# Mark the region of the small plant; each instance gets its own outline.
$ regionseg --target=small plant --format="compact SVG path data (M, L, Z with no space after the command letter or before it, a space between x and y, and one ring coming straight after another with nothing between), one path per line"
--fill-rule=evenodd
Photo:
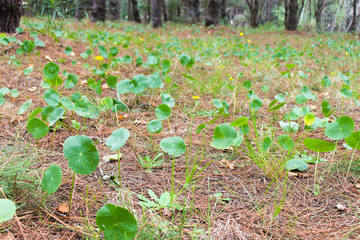
M144 157L138 157L138 160L139 162L143 168L150 169L159 167L163 166L165 162L164 159L160 158L160 157L164 154L160 153L153 158L151 158L147 155Z
M47 196L52 194L55 193L60 186L62 181L62 172L61 168L57 165L55 164L51 164L45 172L42 179L41 185L42 189L45 193L41 202L39 206L39 208L41 207L44 201Z
M139 194L138 197L141 201L138 203L144 207L151 208L158 210L165 208L181 210L183 209L180 205L172 202L172 200L171 196L169 192L165 192L158 198L156 194L150 189L149 188L148 193L152 200L150 200L142 195Z
M0 199L0 224L5 222L11 220L16 213L16 206L14 202L8 199Z

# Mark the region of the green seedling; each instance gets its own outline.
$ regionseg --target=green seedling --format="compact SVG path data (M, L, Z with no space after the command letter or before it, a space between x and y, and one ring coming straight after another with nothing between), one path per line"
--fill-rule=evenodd
M144 157L138 157L138 160L142 167L148 169L150 169L163 166L165 161L163 160L165 159L159 158L164 154L160 153L153 158L151 158L147 155Z
M38 118L33 118L29 120L27 124L27 128L28 132L32 134L34 138L38 139L42 138L47 135L47 134L49 131L47 124L43 121Z
M97 167L99 163L99 156L98 152L91 139L84 135L75 135L77 136L72 136L66 139L63 146L63 152L64 156L68 159L68 164L70 168L73 172L73 179L71 187L71 193L69 203L69 214L71 209L71 205L74 188L75 182L75 177L76 173L80 174L87 175L91 174Z
M110 150L113 151L117 151L118 157L118 170L119 178L118 176L119 181L119 185L121 188L121 176L120 157L120 148L124 146L130 135L130 133L127 129L121 128L122 129L115 130L106 140L106 146L110 147Z
M24 103L22 105L18 111L18 115L21 115L26 112L32 103L32 100L29 100Z
M154 152L155 149L155 138L156 134L161 132L163 128L162 125L162 121L161 121L157 119L150 121L147 126L147 129L150 134L153 134L152 148Z
M152 200L149 199L142 195L137 195L140 200L141 200L139 203L140 205L147 208L151 208L159 210L163 208L175 209L182 210L183 208L178 204L172 202L172 200L171 196L169 192L165 192L158 198L156 194L150 189L149 188L148 193Z
M171 156L176 157L178 157L185 153L186 149L186 145L184 141L181 137L175 136L176 137L171 137L162 139L160 143L160 148L165 152Z
M107 204L101 208L97 212L96 219L96 223L100 230L104 232L105 239L130 240L134 239L137 233L137 222L135 218L132 213L130 213L127 209L116 206L112 204Z

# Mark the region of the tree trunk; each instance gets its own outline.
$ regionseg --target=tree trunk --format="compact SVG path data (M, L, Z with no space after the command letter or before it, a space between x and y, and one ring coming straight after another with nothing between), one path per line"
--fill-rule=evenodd
M289 31L294 31L297 29L298 23L298 8L299 8L297 0L285 0L285 29Z
M10 33L15 32L17 27L20 25L20 21L22 9L22 0L0 0L0 32L6 32Z
M260 15L261 7L260 0L246 0L246 2L249 8L250 12L250 26L255 28L259 26Z
M165 0L161 0L161 6L163 17L163 21L166 22L168 21L168 15L166 2Z
M349 32L354 32L356 31L356 27L357 23L356 19L357 13L356 15L357 5L357 0L353 0L353 15L352 22L350 27Z
M162 17L161 4L161 0L152 0L152 16L153 28L163 27L162 26Z
M195 23L200 21L200 10L199 12L200 1L198 0L189 0L188 3L188 19L190 23Z
M121 19L120 18L120 13L121 1L119 0L109 0L109 12L110 18L112 21L117 20Z
M140 16L140 14L138 8L138 0L131 0L132 4L133 20L138 23L141 23L142 22Z
M92 0L76 0L75 18L80 22L83 17L84 19L85 13L89 13L92 9Z
M221 11L221 19L226 19L226 0L222 0L221 3L220 9Z
M106 1L104 0L93 0L92 18L92 22L100 21L105 22L106 12Z
M208 7L207 13L205 21L205 26L208 27L212 25L213 25L215 26L219 24L220 10L220 1L218 0L210 0Z
M129 21L133 21L134 20L133 13L132 4L132 0L127 0L128 6L127 10L128 10L127 16L127 20Z
M322 32L322 15L326 2L326 0L318 0L317 3L315 11L316 28L318 33Z

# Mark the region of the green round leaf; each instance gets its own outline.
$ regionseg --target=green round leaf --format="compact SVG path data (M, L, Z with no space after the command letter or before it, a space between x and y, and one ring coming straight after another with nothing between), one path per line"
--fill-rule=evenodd
M35 42L30 40L25 40L21 46L21 48L23 52L28 53L32 52L35 47Z
M75 103L75 113L79 115L86 118L92 118L92 119L96 118L99 114L99 109L94 106L93 105L86 97L82 97L82 98L77 100Z
M9 93L10 93L10 89L7 87L2 87L0 90L0 94L4 96L5 95Z
M159 133L161 132L163 128L162 127L162 122L160 120L156 119L157 120L153 120L148 123L147 128L148 132L151 133Z
M14 202L10 200L6 199L0 199L0 224L4 222L8 221L12 219L16 212L16 206Z
M325 141L324 140L318 139L306 138L303 143L308 149L317 152L329 152L334 151L336 146L334 143Z
M78 76L74 74L68 74L67 79L65 82L65 88L70 89L72 88L77 84L78 80Z
M116 87L116 91L120 94L126 94L127 92L131 92L131 90L133 86L133 84L132 84L130 79L127 79L123 80L117 83Z
M158 73L155 73L153 74L149 76L148 75L149 87L153 89L155 88L160 88L163 86L161 78Z
M302 95L303 94L298 94L297 96L296 94L295 101L297 104L302 104L307 102L307 98Z
M44 74L47 79L52 80L56 79L58 76L59 70L60 70L58 65L56 63L50 62L48 63L44 66Z
M315 121L315 114L313 113L309 113L311 112L307 113L306 114L304 118L304 121L305 125L309 126L313 124Z
M294 145L294 142L292 138L288 135L282 135L278 137L278 141L280 145L285 151L289 151L289 150L293 149Z
M237 132L235 128L234 127L230 127L229 124L223 124L219 125L214 129L213 138L214 141L210 144L214 147L218 149L224 149L229 147L232 145L233 141L237 136Z
M19 95L19 91L16 89L12 89L10 92L10 93L13 98L17 98Z
M185 152L186 148L186 147L185 143L181 137L175 136L176 137L172 137L166 138L161 140L160 144L160 148L165 152L172 156L176 157L181 155Z
M30 120L29 120L27 124L27 128L28 132L32 134L34 137L34 138L38 139L42 138L47 135L48 131L49 131L48 128L47 124L38 118L34 118Z
M112 132L112 133L106 140L106 146L110 147L111 152L112 151L116 151L120 149L120 148L124 146L130 135L130 133L127 129L123 128L122 128Z
M256 111L257 110L261 108L263 104L262 100L258 98L255 98L251 101L250 106L250 107Z
M333 122L331 123L325 128L325 135L328 137L333 140L339 140L347 137L351 135L354 129L354 122L352 118L348 116L342 116L338 118Z
M41 117L44 121L49 122L49 120L48 119L51 114L55 109L56 108L50 105L48 105L45 107L44 108L41 113Z
M33 67L29 67L25 69L24 69L23 73L25 74L23 75L28 75L33 72Z
M66 55L70 56L73 50L70 46L67 46L64 51Z
M53 110L51 114L50 114L48 118L49 126L51 126L57 122L62 116L65 113L65 109L62 107L57 107L54 111Z
M115 57L118 53L119 51L117 47L113 46L114 47L110 47L109 52L109 56L111 57Z
M307 99L316 100L316 95L312 94L308 87L307 86L303 86L301 90L302 95Z
M61 99L61 103L67 110L74 111L75 109L75 103L71 101L68 97L64 97Z
M198 134L205 128L206 128L207 125L204 123L203 123L199 125L196 130L196 134Z
M230 124L231 127L237 127L245 125L248 123L248 118L246 117L241 117L237 119Z
M82 174L90 174L95 170L98 165L99 161L99 156L98 152L91 139L84 135L75 135L77 136L72 136L66 139L63 146L63 152L66 159L67 157L69 166L75 173Z
M137 233L137 222L133 215L126 209L116 206L112 204L107 204L97 211L96 219L96 223L100 230L104 231L105 239L122 240L130 240L134 239Z
M345 139L346 144L352 148L352 149L356 149L360 150L360 131L355 131L357 132L353 132L350 136Z
M264 152L268 150L271 146L271 139L268 135L267 138L266 136L262 142L261 147L261 151Z
M287 162L285 168L286 170L290 171L294 170L305 171L307 168L308 170L308 165L305 161L298 159L292 159L288 161Z
M53 89L47 89L44 93L44 100L50 105L55 107L59 104L60 100L60 96L58 92L57 92Z
M18 112L18 115L21 115L27 111L27 110L30 106L32 102L32 100L28 100L30 101L25 101L27 102L23 103Z
M45 172L42 178L42 180L41 187L42 185L42 190L48 193L49 194L54 194L61 184L62 180L62 172L61 168L57 165L55 164L50 165L48 168Z
M163 94L162 92L161 97L161 99L163 103L164 104L168 105L171 108L175 106L175 101L172 97L172 96L168 94Z
M107 77L106 81L107 85L111 88L109 89L115 89L117 84L117 77L113 76L108 76L110 77Z
M156 117L160 120L164 120L168 118L171 114L171 110L169 106L165 104L162 104L160 105L156 108L155 113Z

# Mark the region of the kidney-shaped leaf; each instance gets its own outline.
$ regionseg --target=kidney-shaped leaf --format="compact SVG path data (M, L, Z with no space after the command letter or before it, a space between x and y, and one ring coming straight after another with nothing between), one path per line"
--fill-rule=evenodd
M32 118L32 119L28 121L27 128L28 132L32 134L36 139L42 138L49 132L47 124L38 118Z
M288 161L287 162L285 166L285 169L290 171L294 170L305 171L307 168L308 170L308 165L305 161L298 159L292 159Z
M170 116L171 112L171 111L170 107L166 104L162 104L160 105L156 108L155 113L156 117L160 120L164 120Z
M104 231L105 239L124 240L132 240L136 236L137 230L137 222L133 215L126 209L116 206L112 204L108 204L100 208L97 212L96 219L96 223L100 230Z
M12 219L16 212L16 206L14 202L10 200L6 199L0 199L0 223L2 223L8 221Z
M185 152L186 148L186 147L185 143L181 137L175 136L176 137L172 137L166 138L161 140L160 145L161 149L165 152L172 156L176 157L181 155Z
M157 120L153 120L148 123L147 128L148 132L151 133L159 133L161 132L163 128L162 127L162 122L160 120L156 119Z
M62 172L61 168L57 165L55 164L50 165L48 168L45 172L42 178L42 182L41 184L42 190L48 193L49 194L54 194L61 184L62 180Z
M360 150L360 131L355 131L357 132L353 132L350 136L345 139L347 145L348 144L352 149L356 149Z
M51 62L47 63L44 67L44 74L47 79L52 80L58 77L59 70L60 70L58 65L56 63Z
M338 118L333 122L331 123L325 128L325 135L328 137L333 140L339 140L347 137L351 135L354 129L354 122L352 118L348 116L342 116Z
M59 120L65 112L65 109L62 107L58 107L49 115L48 120L49 122L49 126L51 126Z
M214 147L218 149L224 149L229 147L232 145L233 141L237 136L237 132L235 128L234 127L230 127L229 124L221 124L214 129L213 138L214 141L210 144Z
M294 142L292 138L288 135L282 135L278 137L278 141L280 145L285 151L289 151L289 150L293 149L294 145Z
M317 152L330 152L334 150L336 146L334 143L325 141L320 139L318 139L306 138L303 143L308 149Z
M91 139L86 136L82 135L75 135L77 136L72 136L66 139L63 146L63 151L64 155L68 160L68 164L70 168L76 173L81 174L90 174L95 170L98 165L99 161L99 156L98 152Z
M112 132L112 133L106 140L106 146L110 147L111 152L112 151L116 151L120 149L120 148L124 146L130 135L130 133L127 129L123 128L122 128Z

